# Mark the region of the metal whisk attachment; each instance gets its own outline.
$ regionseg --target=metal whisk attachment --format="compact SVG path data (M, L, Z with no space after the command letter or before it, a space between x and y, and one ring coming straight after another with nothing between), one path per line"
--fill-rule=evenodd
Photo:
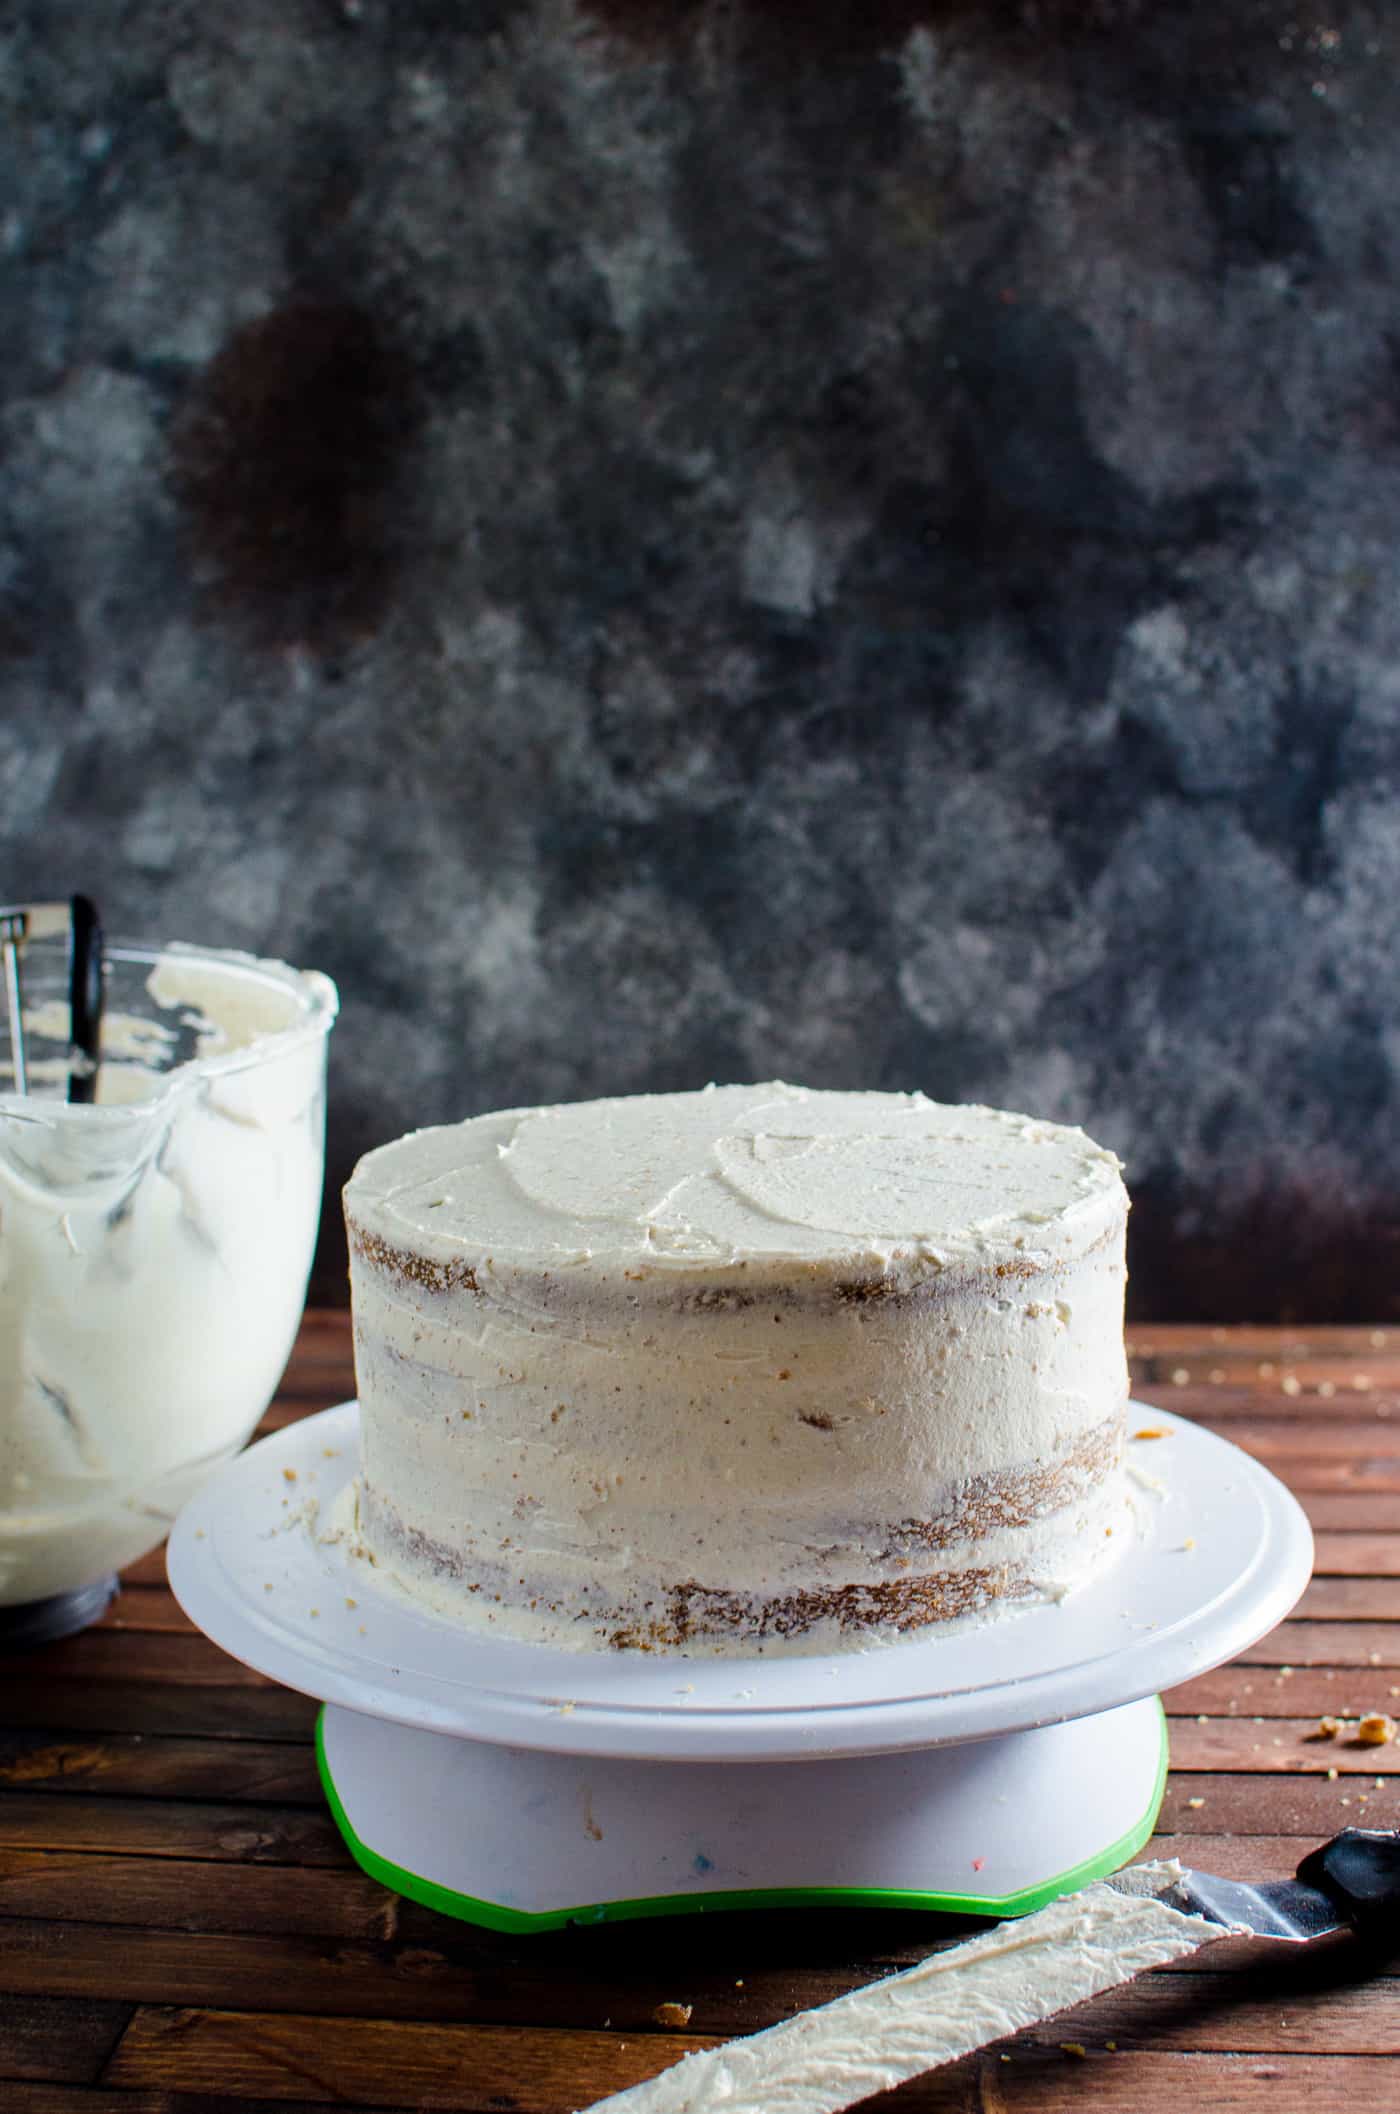
M103 996L103 939L98 909L88 897L80 894L63 903L0 906L0 941L15 1091L27 1096L29 1089L22 1010L21 964L29 944L62 938L67 944L70 1023L70 1066L67 1093L69 1103L91 1102L95 1098Z

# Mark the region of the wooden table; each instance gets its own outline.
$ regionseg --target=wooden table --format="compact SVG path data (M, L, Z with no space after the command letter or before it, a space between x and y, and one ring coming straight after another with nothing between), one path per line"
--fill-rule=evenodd
M416 2108L560 2114L652 2074L692 2047L754 2029L918 1958L935 1943L935 1925L910 1914L829 1911L738 1914L507 1939L449 1921L388 1893L353 1867L322 1803L311 1755L313 1703L250 1674L193 1632L169 1595L159 1554L136 1567L102 1626L31 1657L0 1664L0 2106L6 2114L210 2114L214 2108ZM1319 1715L1400 1710L1400 1331L1174 1328L1132 1332L1138 1396L1196 1416L1266 1461L1298 1491L1317 1531L1317 1575L1295 1616L1240 1660L1170 1695L1173 1766L1156 1849L1226 1875L1288 1874L1304 1848L1348 1824L1400 1825L1400 1748L1311 1739ZM883 2108L992 2114L1258 2109L1273 2114L1400 2108L1400 1959L1386 1972L1348 1941L1262 1969L1229 1943L879 2101ZM352 1392L347 1319L319 1312L309 1317L268 1424L281 1424ZM666 2004L693 2007L685 2032L657 2022Z

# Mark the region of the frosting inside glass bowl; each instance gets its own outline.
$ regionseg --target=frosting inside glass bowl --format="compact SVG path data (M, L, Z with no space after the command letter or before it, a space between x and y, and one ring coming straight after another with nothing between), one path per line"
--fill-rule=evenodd
M323 1179L326 1039L338 1006L328 978L239 954L179 946L112 945L108 952L100 1070L92 1104L68 1104L68 1017L60 978L26 973L24 1022L31 1093L15 1094L9 1044L0 1047L0 1607L28 1603L78 1588L153 1548L206 1472L242 1446L272 1397L298 1327L315 1240Z

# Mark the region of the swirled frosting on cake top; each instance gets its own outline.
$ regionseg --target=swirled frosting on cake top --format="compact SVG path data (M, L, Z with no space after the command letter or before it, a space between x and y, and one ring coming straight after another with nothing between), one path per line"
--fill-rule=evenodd
M1117 1160L1079 1130L985 1107L937 1105L919 1094L819 1092L774 1083L517 1110L412 1135L363 1161L346 1196L354 1220L391 1242L404 1238L446 1266L467 1255L567 1265L605 1260L664 1268L856 1260L917 1275L1003 1251L1022 1254L1060 1245L1089 1246L1121 1217L1124 1201Z

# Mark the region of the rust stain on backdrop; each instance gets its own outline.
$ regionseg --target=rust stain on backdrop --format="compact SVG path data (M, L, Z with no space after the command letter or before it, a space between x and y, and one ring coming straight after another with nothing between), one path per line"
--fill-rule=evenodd
M172 430L171 475L216 604L269 645L332 650L374 633L385 615L399 566L392 523L392 499L406 445L417 422L411 373L370 314L352 303L309 301L290 304L238 329L199 377Z

